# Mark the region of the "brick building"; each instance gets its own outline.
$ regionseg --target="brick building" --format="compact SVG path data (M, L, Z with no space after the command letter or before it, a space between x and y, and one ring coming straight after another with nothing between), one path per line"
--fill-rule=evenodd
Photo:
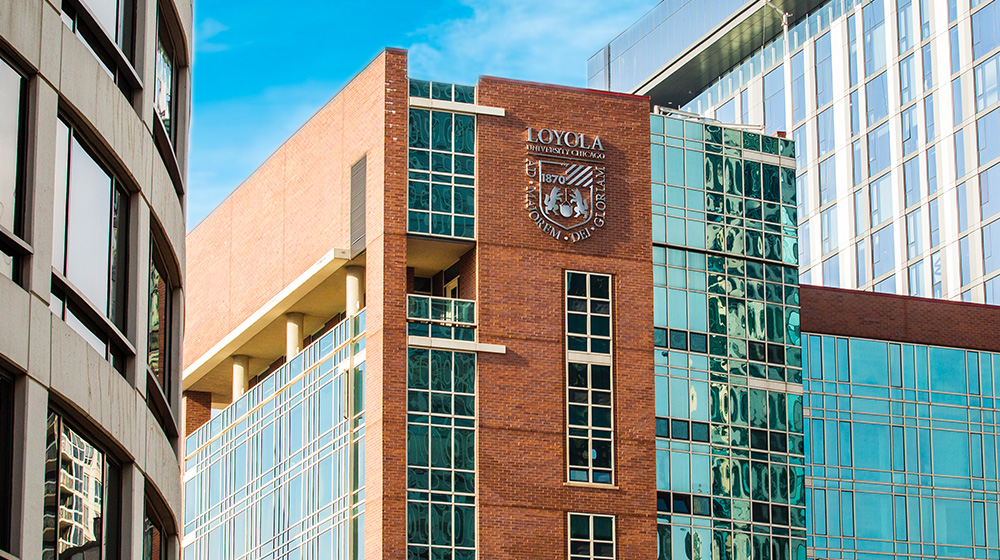
M833 347L832 385L878 387L884 357L886 401L910 402L902 374L896 399L894 371L922 363L932 388L913 388L914 430L925 420L915 403L936 391L934 371L959 354L976 364L975 390L983 393L985 364L1000 345L982 333L1000 322L995 308L799 287L793 143L781 137L654 110L648 98L483 77L475 87L409 79L405 52L389 49L379 55L188 236L187 319L183 381L186 427L182 548L186 558L571 558L805 558L808 549L839 549L811 540L811 499L833 479L808 441L826 407L806 389L825 395L827 345ZM983 474L986 400L973 405L971 373L965 387L966 408L979 407L979 426L951 427L941 442L978 434L980 467L965 479L992 480L993 499L968 514L996 520L996 472ZM905 316L904 328L857 315L867 308ZM858 417L861 433L882 437L882 424ZM881 535L859 521L857 539L879 543ZM942 328L927 322L949 317L973 327ZM848 374L838 381L839 355Z

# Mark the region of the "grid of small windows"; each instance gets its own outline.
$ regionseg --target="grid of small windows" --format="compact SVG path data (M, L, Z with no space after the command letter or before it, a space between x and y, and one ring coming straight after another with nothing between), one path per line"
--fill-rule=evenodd
M611 279L609 275L578 272L567 272L566 322L567 338L567 349L572 352L586 352L606 355L611 353Z
M796 383L801 382L798 277L796 269L792 268L665 247L654 246L654 340L656 346L673 350L689 351L718 357L759 363L768 373L761 377Z
M1000 541L996 529L1000 515L997 435L1000 431L1000 354L863 339L808 335L804 344L807 469L812 481L809 496L810 547L816 548L815 557L838 559L899 553L911 557L1000 558Z
M476 354L410 347L408 351L407 372L407 558L424 560L447 558L455 560L471 560L475 558L475 398Z
M653 243L666 243L795 265L799 262L795 230L797 223L794 144L785 139L651 114Z
M569 560L603 560L615 558L615 516L576 513L569 513Z
M608 484L613 483L613 411L611 366L605 365L568 362L568 446L569 480L575 482L589 482Z
M408 160L408 232L471 239L475 234L475 115L413 107L409 109ZM410 80L410 96L463 103L474 103L475 90L471 87L416 80Z
M253 560L282 556L357 560L363 557L365 486L365 416L364 385L365 311L338 324L186 439L183 530L185 537L184 558L192 560L226 558Z

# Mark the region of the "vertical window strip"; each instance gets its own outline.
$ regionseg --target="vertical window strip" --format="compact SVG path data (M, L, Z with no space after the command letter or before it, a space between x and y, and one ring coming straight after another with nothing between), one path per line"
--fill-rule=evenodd
M452 558L456 560L471 560L475 558L475 398L476 354L412 348L408 348L407 442L407 550L409 558Z
M476 117L472 115L416 108L411 108L409 112L408 155L408 232L471 239L475 237L475 153ZM474 89L449 84L429 83L426 96L412 86L427 83L411 79L411 95L417 93L416 97L429 97L451 99L452 88L468 103L473 99Z
M612 358L611 275L568 271L566 277L567 383L567 440L568 480L572 482L603 484L614 484L614 424Z

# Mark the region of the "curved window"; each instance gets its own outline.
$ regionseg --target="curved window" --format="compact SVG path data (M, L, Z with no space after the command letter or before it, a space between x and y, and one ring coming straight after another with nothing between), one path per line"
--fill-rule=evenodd
M172 318L172 297L173 287L167 270L165 256L154 241L150 248L147 336L147 364L150 373L160 387L167 402L171 400L171 362L172 340L171 336Z
M94 54L106 72L115 82L126 97L130 97L132 92L141 88L141 81L135 69L136 6L134 0L62 0L62 22L86 44L87 48Z

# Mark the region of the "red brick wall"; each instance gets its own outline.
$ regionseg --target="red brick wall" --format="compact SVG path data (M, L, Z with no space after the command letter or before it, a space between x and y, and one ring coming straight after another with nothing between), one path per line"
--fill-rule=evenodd
M348 248L350 165L368 153L367 180L369 192L381 188L385 105L384 81L387 53L382 53L344 87L342 91L314 115L217 208L187 235L186 330L184 344L184 368L199 358L217 342L333 248ZM369 221L382 210L368 206Z
M1000 352L1000 307L930 299L803 285L800 289L801 317L801 331L805 333L836 335L991 351Z
M378 176L377 183L370 180L367 195L366 303L368 328L366 355L366 479L365 558L405 559L406 517L405 481L406 389L406 327L405 323L406 265L407 129L408 98L407 57L404 51L390 50L385 53L384 74L379 79L384 88L384 127L382 131L381 156L375 161L369 157L368 177Z
M459 261L459 299L476 299L476 295L478 291L477 267L476 258L476 250L474 248L463 254Z
M184 435L189 435L206 423L211 419L211 413L212 395L210 392L188 391L183 392L183 404L184 424L185 428Z
M655 558L655 453L652 306L651 220L649 178L649 105L647 99L487 78L479 82L479 103L506 109L506 117L479 116L477 128L478 309L480 342L507 345L506 355L480 354L478 373L479 439L478 444L479 554L481 558L565 559L567 553L566 516L568 511L616 514L619 558ZM614 274L614 366L616 430L615 459L618 489L566 486L566 401L563 278L566 269ZM577 131L600 135L607 155L607 225L576 245L551 238L538 229L525 210L525 140L527 127Z

